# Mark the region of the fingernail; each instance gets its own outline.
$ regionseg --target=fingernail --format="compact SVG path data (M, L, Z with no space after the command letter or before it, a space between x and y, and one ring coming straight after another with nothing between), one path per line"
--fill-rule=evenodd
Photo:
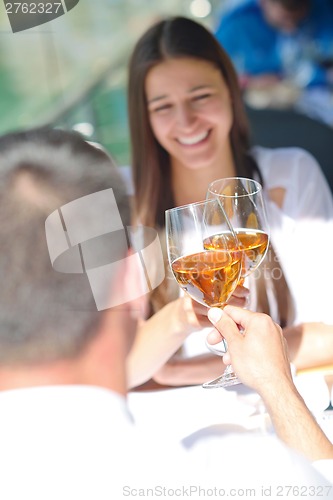
M208 317L213 324L217 323L222 317L223 313L222 309L218 308L210 308L208 312Z

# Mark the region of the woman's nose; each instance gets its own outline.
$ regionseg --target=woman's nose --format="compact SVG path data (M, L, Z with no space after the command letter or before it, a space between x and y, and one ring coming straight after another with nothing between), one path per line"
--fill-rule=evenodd
M186 128L191 127L193 123L194 123L196 118L195 111L192 109L190 105L186 104L179 106L177 110L177 119L178 125L179 125L184 128Z

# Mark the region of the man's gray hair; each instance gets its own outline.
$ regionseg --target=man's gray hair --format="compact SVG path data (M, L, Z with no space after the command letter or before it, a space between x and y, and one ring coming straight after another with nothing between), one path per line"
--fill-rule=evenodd
M9 134L0 138L0 310L0 364L29 363L77 356L95 332L102 315L97 311L86 274L66 274L55 271L52 267L45 238L45 220L51 213L67 203L82 197L105 189L112 188L124 227L130 224L130 215L125 186L119 173L106 153L90 144L74 132L51 129L37 129L29 131Z

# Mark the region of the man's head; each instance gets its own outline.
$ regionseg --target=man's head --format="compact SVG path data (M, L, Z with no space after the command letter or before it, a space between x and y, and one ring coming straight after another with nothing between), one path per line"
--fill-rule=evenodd
M15 133L0 138L0 276L1 280L0 297L0 366L16 366L55 361L61 359L76 358L95 335L106 314L97 311L91 287L85 272L57 272L51 264L45 233L45 222L49 215L74 200L112 188L123 226L130 225L130 216L125 187L117 171L108 155L86 142L76 133L49 129L40 129L27 132ZM92 223L85 213L77 213L77 222L82 225ZM60 218L64 236L68 235L64 220ZM105 216L103 205L99 207L101 216ZM82 250L78 244L78 257Z
M286 32L291 32L295 30L301 21L305 18L309 11L310 7L310 0L259 0L264 16L269 24L279 30Z

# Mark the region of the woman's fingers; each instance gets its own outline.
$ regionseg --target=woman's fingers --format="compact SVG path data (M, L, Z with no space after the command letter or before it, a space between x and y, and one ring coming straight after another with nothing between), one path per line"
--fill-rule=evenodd
M232 294L239 298L248 298L249 294L249 289L241 285L238 285Z
M241 308L245 308L247 304L247 298L245 297L238 297L234 295L232 296L231 296L228 302L230 305Z
M234 291L228 302L228 304L233 305L233 306L243 308L247 306L249 295L249 289L243 286L239 285L238 285Z

